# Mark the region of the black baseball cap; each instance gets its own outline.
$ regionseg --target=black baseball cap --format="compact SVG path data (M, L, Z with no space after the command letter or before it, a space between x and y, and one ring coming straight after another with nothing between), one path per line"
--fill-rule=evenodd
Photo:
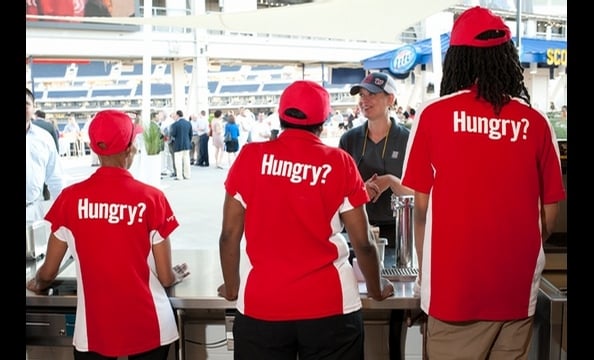
M359 93L361 88L365 89L372 93L386 92L387 93L396 95L396 86L394 81L388 74L381 72L373 72L368 75L364 78L360 84L353 86L350 90L350 95L355 95Z

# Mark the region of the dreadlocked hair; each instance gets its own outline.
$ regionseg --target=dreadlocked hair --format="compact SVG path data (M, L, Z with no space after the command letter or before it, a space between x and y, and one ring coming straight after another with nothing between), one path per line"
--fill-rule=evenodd
M513 96L523 99L530 106L530 97L524 83L523 71L517 51L512 41L497 46L484 48L465 46L450 46L444 59L443 74L440 86L440 96L447 95L469 87L476 83L478 91L477 98L482 98L492 104L495 114L499 114L503 106L509 102Z

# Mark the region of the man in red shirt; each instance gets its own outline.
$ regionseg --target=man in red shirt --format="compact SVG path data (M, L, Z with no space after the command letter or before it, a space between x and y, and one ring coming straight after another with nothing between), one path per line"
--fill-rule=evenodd
M230 169L225 184L226 192L223 213L223 223L219 243L224 284L219 287L219 294L229 300L237 300L237 310L234 325L234 360L317 358L341 360L363 360L364 352L362 306L356 278L348 259L349 247L341 232L344 224L365 280L369 297L381 301L393 294L393 285L379 274L380 267L375 245L370 233L365 207L369 199L364 183L351 156L342 149L325 145L319 138L325 121L331 113L329 94L322 86L312 81L297 81L287 87L281 96L279 106L280 123L283 130L275 141L245 143ZM240 245L244 231L248 263L240 277Z
M26 286L30 290L40 294L47 289L55 278L66 251L69 247L76 264L77 284L77 301L76 318L73 338L75 359L109 359L131 355L135 360L167 360L170 344L179 339L174 313L165 289L182 280L187 275L185 263L172 268L169 234L179 225L164 194L160 189L134 179L128 170L137 151L134 141L134 125L127 114L116 110L105 110L97 113L89 127L90 148L99 156L101 166L89 178L63 189L44 218L51 223L51 233L44 263Z
M407 149L402 184L415 190L414 224L416 248L420 266L420 286L421 308L428 315L427 354L430 359L527 359L531 340L533 319L544 261L543 243L552 231L558 212L558 202L565 198L558 147L552 127L543 113L531 107L517 50L511 39L511 33L502 18L482 7L474 7L465 11L455 20L451 34L450 46L445 56L440 97L422 106L412 127Z

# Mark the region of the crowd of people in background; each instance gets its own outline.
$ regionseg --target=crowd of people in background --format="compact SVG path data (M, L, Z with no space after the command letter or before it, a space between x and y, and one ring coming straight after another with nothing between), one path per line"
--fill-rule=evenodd
M363 114L358 105L355 109L347 108L344 113L339 110L334 110L334 111L327 121L322 137L339 137L346 131L363 124L367 119ZM398 124L401 124L410 129L414 120L416 112L415 108L409 105L404 108L402 106L392 105L389 110L390 116L396 120Z
M214 167L222 169L231 165L241 147L247 143L265 141L275 139L280 131L280 126L277 109L264 111L260 111L256 114L246 107L241 107L236 110L214 110L209 116L205 110L200 110L198 114L191 114L187 117L192 129L189 153L190 166L210 167L209 148L214 150ZM54 132L52 136L55 142L60 156L70 156L91 155L91 166L99 166L98 159L88 144L88 127L93 115L88 116L82 127L74 116L69 116L66 125L60 130L56 118L38 109L35 113L35 123L41 126L52 127ZM353 109L349 107L343 110L335 109L328 115L321 138L338 138L348 130L361 125L367 120L358 106ZM177 178L177 174L174 156L173 144L169 131L177 111L160 110L152 114L151 118L160 126L166 148L162 155L162 175ZM409 105L405 107L395 104L389 110L392 119L410 129L415 119L416 109ZM567 104L560 107L561 121L567 121ZM237 130L226 131L236 126L225 126L231 121L237 125ZM225 141L225 134L231 133L231 141ZM140 121L139 114L130 114L133 120L137 116ZM557 109L551 101L550 109Z
M210 158L209 149L214 150L214 167L220 169L231 166L238 152L246 143L274 140L280 134L280 126L277 109L254 112L246 107L241 107L236 110L215 110L209 114L204 110L181 117L191 125L191 136L188 146L184 141L183 149L175 150L175 137L170 134L171 127L180 117L178 113L183 114L183 110L160 110L152 113L150 119L160 126L164 144L162 155L162 176L168 176L177 179L177 166L175 162L175 153L181 151L189 157L189 166L210 167ZM63 157L91 155L91 166L99 166L98 158L89 146L88 131L93 115L89 115L83 123L71 115L61 130L56 119L40 110L35 113L35 122L52 129L52 133L59 155ZM328 117L321 137L338 138L346 131L363 124L367 120L358 106L353 109L349 108L343 110L335 109ZM392 118L410 129L415 115L415 109L411 107L393 106L390 110ZM132 121L136 121L137 130L142 134L142 123L140 114L129 113ZM139 146L140 152L143 146ZM180 152L180 162L182 157Z
M213 159L215 168L222 169L231 166L241 147L250 142L261 142L276 138L280 130L280 125L276 111L260 112L256 115L248 108L242 107L236 110L229 110L224 113L220 110L216 110L208 116L206 110L200 110L199 114L189 114L188 120L191 130L191 134L188 149L174 149L176 136L171 133L172 126L179 120L179 113L183 114L183 110L169 111L161 110L152 115L153 120L159 125L165 146L162 155L162 176L169 176L178 180L177 165L175 161L175 153L182 151L188 155L190 165L201 167L211 167L209 149L214 150ZM184 136L184 142L188 137ZM183 174L182 179L187 176Z

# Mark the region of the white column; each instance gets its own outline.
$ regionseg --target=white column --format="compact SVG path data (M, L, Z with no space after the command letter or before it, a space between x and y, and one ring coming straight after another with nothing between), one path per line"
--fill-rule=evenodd
M188 96L188 109L189 113L194 113L198 114L202 109L209 113L208 90L208 62L209 64L208 54L207 29L194 28L195 56L193 60L191 81ZM193 15L205 14L205 4L204 0L195 0L193 4Z
M150 121L151 97L151 78L152 56L151 52L152 32L152 25L146 23L143 27L144 42L142 76L143 79L142 84L142 96L141 115L144 127L148 125ZM148 18L152 17L152 0L144 0L144 18Z
M176 59L171 62L172 85L173 103L174 111L181 110L183 111L186 118L189 114L188 104L186 103L185 88L185 81L184 60Z
M525 69L524 74L526 85L531 98L531 102L532 106L546 112L548 108L549 101L548 86L549 86L548 81L549 74L547 69L538 69L536 73L531 73L529 69Z
M442 61L441 40L441 34L445 33L451 30L451 26L453 25L453 13L447 12L441 12L427 18L425 22L427 34L431 37L432 55L432 61L431 65L432 73L432 79L434 79L434 94L440 94L440 86L442 75ZM419 79L422 83L422 91L423 101L425 101L426 90L425 83L425 75Z
M167 0L166 6L167 10L167 15L177 16L182 15L187 15L186 7L186 3L185 0Z
M411 106L417 108L416 104L425 101L424 90L424 77L426 72L431 70L430 66L427 66L425 71L421 71L421 65L419 64L414 67L411 71L412 72L406 80L409 85L409 94L408 101L399 105L406 109L406 106ZM414 84L411 82L414 75Z
M536 20L532 19L527 19L525 25L526 23L525 35L528 37L536 37L537 31L537 24Z

